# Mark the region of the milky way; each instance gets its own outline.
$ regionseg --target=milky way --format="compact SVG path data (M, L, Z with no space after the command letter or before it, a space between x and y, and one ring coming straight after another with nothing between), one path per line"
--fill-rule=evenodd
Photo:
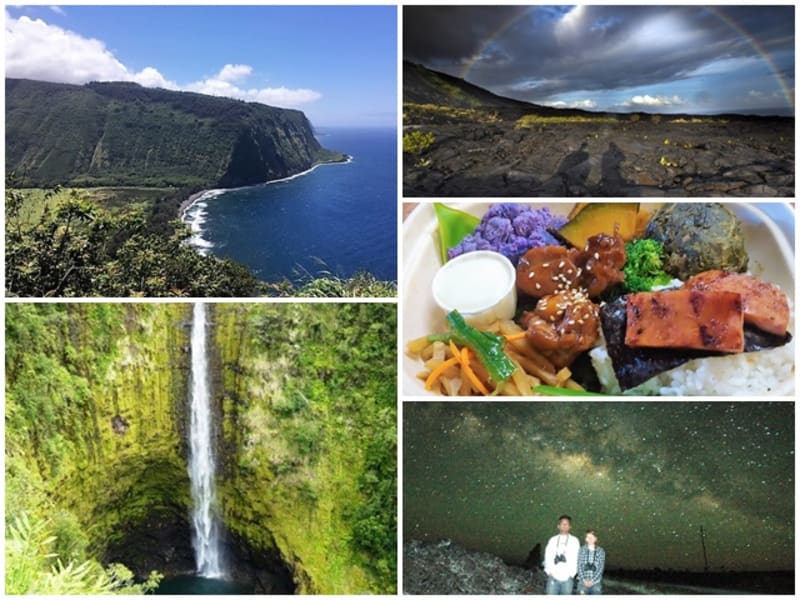
M611 567L703 569L699 527L704 526L711 569L792 569L794 564L794 403L580 402L438 402L434 403L404 403L404 531L406 539L435 540L449 538L475 550L489 551L515 563L524 560L529 550L555 533L556 519L562 513L572 514L577 535L590 527L598 530Z

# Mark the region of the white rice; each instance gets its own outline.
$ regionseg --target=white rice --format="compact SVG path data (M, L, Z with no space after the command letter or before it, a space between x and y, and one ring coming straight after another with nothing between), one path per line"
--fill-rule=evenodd
M623 395L646 396L652 395L671 396L789 396L794 395L794 339L789 344L773 349L715 357L696 359L669 371L660 374L634 388L625 391ZM607 349L605 345L594 348L590 353L593 365L598 374L604 394L619 394L620 390Z
M657 395L664 396L793 396L795 391L795 342L794 337L791 342L781 347L759 351L696 359L658 375L634 388L625 391L622 395L645 396ZM590 351L590 356L604 393L620 395L620 388L601 332L601 345ZM791 315L790 323L795 323L791 299L789 301Z

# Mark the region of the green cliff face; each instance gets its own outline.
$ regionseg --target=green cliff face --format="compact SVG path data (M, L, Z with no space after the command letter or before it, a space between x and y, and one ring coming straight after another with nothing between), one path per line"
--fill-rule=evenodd
M14 304L6 308L6 524L24 516L34 523L47 523L48 534L56 537L53 549L64 564L102 558L107 548L146 519L184 517L188 506L188 485L181 434L183 408L188 376L186 368L187 334L182 324L190 317L187 305L119 304L36 305Z
M329 594L358 593L389 593L395 589L396 565L396 312L394 304L269 304L239 305L223 304L214 306L215 340L221 382L216 385L223 411L221 502L226 526L260 548L277 548L293 570L299 591Z
M6 79L6 170L15 172L26 186L72 185L77 186L115 185L236 187L288 176L306 170L319 161L342 160L343 155L322 148L314 136L310 123L302 112L224 98L144 87L126 82L92 83L82 86L17 79Z
M220 415L219 494L224 524L248 550L280 555L291 569L299 591L325 593L391 592L395 587L396 501L396 314L394 305L368 304L220 304L212 307L211 350L212 383ZM110 559L125 561L157 549L126 548L133 534L186 520L190 502L184 443L189 371L190 304L9 304L6 311L6 526L14 542L6 545L7 592L86 592L87 588L39 584L60 560L65 565L88 561L96 575ZM29 522L37 534L16 535ZM37 561L27 560L32 551L39 553ZM35 539L23 545L19 537Z

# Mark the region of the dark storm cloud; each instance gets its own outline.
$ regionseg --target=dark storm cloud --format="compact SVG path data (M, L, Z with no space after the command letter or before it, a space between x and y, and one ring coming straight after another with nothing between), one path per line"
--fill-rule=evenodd
M467 75L470 81L500 93L523 99L536 99L574 91L610 90L639 87L684 79L720 61L759 59L760 54L748 39L754 40L772 55L791 54L790 64L777 65L789 77L793 77L794 24L793 7L731 6L710 9L693 6L586 6L570 11L571 7L540 7L523 10L519 7L415 7L404 8L404 54L406 59L458 76ZM487 44L494 32L512 22L509 27Z
M403 40L405 57L416 62L426 63L431 61L458 64L477 52L483 40L504 23L525 12L527 7L509 7L495 6L473 7L406 6L404 12Z
M406 404L404 438L404 491L407 532L412 535L461 536L464 543L480 544L485 536L498 535L497 540L488 540L484 549L519 559L530 547L531 538L547 531L552 511L571 510L611 533L617 553L633 563L663 554L677 567L695 564L685 556L685 536L693 537L699 523L707 525L727 548L725 555L730 564L754 566L784 564L786 556L769 552L786 550L790 543L794 510L793 406L789 403L567 403L472 403ZM764 554L754 555L751 547L759 547ZM641 532L628 541L631 530ZM486 519L498 525L483 525Z

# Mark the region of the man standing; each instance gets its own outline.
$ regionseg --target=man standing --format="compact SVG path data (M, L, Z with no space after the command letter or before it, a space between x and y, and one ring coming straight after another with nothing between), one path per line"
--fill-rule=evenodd
M550 595L567 594L573 594L574 586L574 579L577 573L578 555L580 548L580 543L578 539L570 534L572 524L570 515L562 515L558 521L559 534L550 538L545 550L545 564L544 569L547 576L546 594Z

